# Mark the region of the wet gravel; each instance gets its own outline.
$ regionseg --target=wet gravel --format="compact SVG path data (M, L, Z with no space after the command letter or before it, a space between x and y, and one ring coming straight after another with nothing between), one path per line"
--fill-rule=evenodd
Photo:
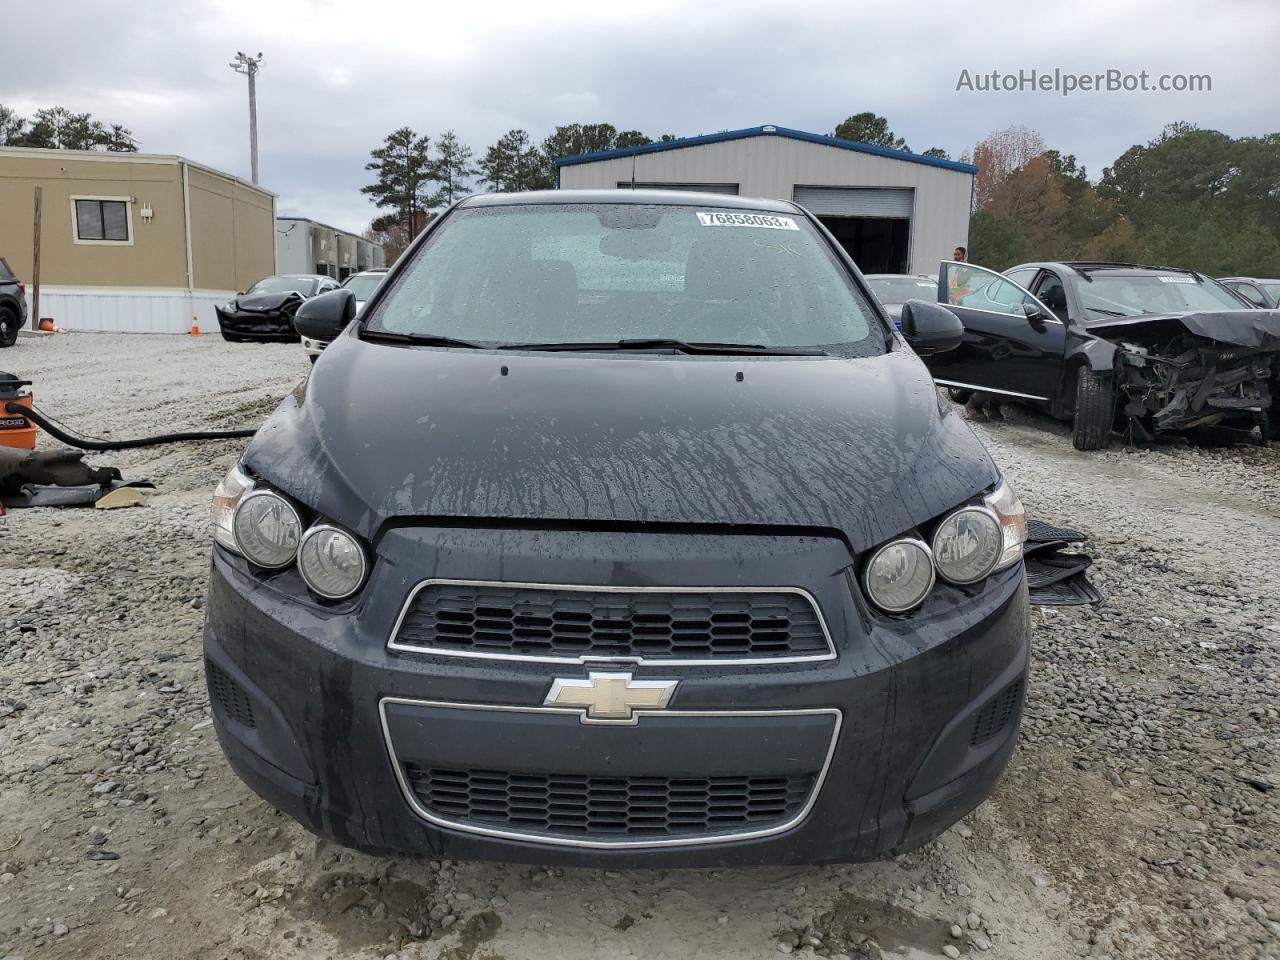
M792 869L615 872L367 858L317 840L257 800L225 766L211 730L198 647L208 548L207 495L239 451L237 443L206 443L91 457L159 485L147 507L112 511L13 511L0 526L0 958L342 956L380 958L778 957L1271 958L1280 952L1280 448L1166 448L1076 453L1061 427L1011 407L1000 420L954 408L971 421L1036 518L1086 531L1093 578L1108 596L1102 608L1037 609L1033 672L1020 748L993 799L930 847L889 863ZM213 338L83 335L21 340L0 365L37 381L37 401L75 428L116 436L207 425L255 425L308 371L299 347L226 345Z

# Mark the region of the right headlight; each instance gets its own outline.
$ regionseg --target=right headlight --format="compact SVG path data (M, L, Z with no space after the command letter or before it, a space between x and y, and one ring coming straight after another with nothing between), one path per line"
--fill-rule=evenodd
M939 575L950 583L964 585L976 583L990 574L1000 560L1003 548L1003 536L999 520L994 512L985 506L968 506L952 512L937 525L932 541L933 556Z
M871 601L886 612L898 613L910 610L922 602L934 584L935 576L934 562L929 547L922 541L912 537L903 537L885 544L876 550L866 565L863 577L864 586Z
M298 552L298 569L307 586L316 594L329 600L340 600L352 595L363 585L367 572L368 564L364 549L355 537L339 527L322 523L311 527L303 537Z

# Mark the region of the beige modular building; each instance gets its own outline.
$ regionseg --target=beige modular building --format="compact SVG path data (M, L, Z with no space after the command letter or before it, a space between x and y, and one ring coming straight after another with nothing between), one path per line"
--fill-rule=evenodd
M950 258L956 246L966 245L975 172L973 165L771 125L756 127L565 158L556 160L558 186L565 189L626 189L631 187L691 190L794 201L813 212L865 273L935 273L941 260Z
M41 314L66 329L135 332L186 333L195 322L206 332L217 329L213 307L275 272L275 195L252 184L177 156L0 147L0 252L32 294L34 189L41 187Z

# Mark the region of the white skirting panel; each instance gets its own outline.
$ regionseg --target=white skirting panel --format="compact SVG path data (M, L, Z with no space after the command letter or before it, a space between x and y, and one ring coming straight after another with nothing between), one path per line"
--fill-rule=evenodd
M225 303L237 294L232 291L194 290L163 288L125 288L41 286L41 317L50 318L60 327L66 330L175 334L189 332L194 321L203 333L218 333L218 328L214 306ZM27 297L30 308L31 289L28 285Z

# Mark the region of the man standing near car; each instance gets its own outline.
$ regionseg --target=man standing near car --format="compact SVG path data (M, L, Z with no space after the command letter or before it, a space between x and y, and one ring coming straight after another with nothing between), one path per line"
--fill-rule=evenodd
M948 270L948 302L952 304L959 304L963 302L963 298L971 292L970 282L970 270L958 267L953 267ZM964 246L956 246L953 255L953 260L957 263L966 263L967 251Z

